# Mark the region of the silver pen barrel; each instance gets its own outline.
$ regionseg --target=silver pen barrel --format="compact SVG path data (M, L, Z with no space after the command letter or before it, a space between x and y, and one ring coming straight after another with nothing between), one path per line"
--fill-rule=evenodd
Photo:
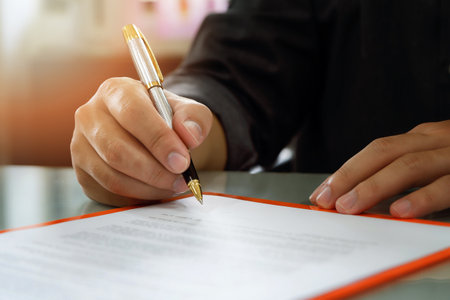
M161 116L170 128L172 128L172 118L173 112L164 93L162 86L162 74L155 67L157 64L155 59L151 57L151 50L142 37L140 37L140 32L131 26L126 32L127 45L128 45L132 59L141 81L146 87L148 89L151 100Z
M173 113L162 88L158 86L154 86L149 89L149 93L152 100L159 113L161 116L166 122L169 127L172 128L172 119Z
M141 82L149 88L153 86L161 86L161 82L148 51L142 39L138 38L132 38L127 42L133 62L140 78Z

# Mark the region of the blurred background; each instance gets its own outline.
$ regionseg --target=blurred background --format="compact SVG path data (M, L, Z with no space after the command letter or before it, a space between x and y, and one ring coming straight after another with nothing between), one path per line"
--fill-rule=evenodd
M163 73L167 75L178 65L188 50L192 39L202 20L208 13L224 11L228 4L228 0L158 0L154 1L134 0L0 0L0 164L12 164L66 166L71 164L69 146L74 124L73 117L76 108L87 101L106 78L117 76L128 76L138 79L122 36L121 29L125 24L134 23L139 26L147 37L157 57Z

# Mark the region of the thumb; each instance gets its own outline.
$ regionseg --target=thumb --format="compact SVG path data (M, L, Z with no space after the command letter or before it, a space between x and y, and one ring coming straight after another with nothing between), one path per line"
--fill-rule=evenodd
M165 90L166 96L173 111L173 121L172 119L173 128L178 135L189 149L193 149L199 146L204 141L212 127L213 119L213 115L209 108L202 104L194 100L182 97Z

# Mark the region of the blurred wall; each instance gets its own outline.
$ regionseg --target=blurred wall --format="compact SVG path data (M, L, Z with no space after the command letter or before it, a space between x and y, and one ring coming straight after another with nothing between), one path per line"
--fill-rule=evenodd
M121 27L128 23L136 23L146 34L158 59L163 73L167 74L177 66L186 52L192 37L205 14L212 10L224 10L228 0L170 0L152 1L130 0L0 0L0 164L24 164L62 166L70 165L70 141L73 129L73 115L76 108L87 101L93 95L100 84L109 77L122 76L137 77L121 34Z

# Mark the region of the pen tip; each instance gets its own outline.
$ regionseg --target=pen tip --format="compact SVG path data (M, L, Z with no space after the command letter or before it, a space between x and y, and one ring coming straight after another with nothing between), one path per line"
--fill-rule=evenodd
M203 204L203 195L200 183L196 178L195 180L191 180L188 185L189 188L193 194L200 204Z

